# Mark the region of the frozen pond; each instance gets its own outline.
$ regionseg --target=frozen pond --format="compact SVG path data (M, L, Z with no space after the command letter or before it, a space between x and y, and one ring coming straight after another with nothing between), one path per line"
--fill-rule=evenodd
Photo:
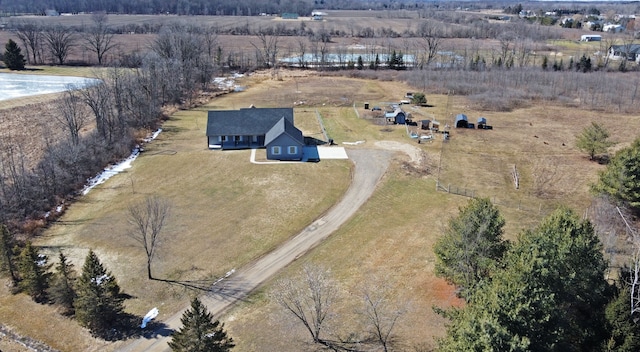
M81 77L61 76L33 75L26 74L0 73L0 101L5 100L29 96L44 94L61 92L67 90L71 85L80 88L95 84L100 80Z

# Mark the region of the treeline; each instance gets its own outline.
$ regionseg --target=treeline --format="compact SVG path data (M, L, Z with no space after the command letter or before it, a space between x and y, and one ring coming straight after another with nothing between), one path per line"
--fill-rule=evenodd
M70 89L55 103L49 113L64 132L64 137L58 140L46 130L32 138L41 139L40 144L44 150L43 158L33 161L29 150L24 150L24 141L10 137L0 139L0 222L8 225L11 231L26 232L33 230L29 223L44 218L48 212L52 217L56 212L51 211L65 199L82 189L87 179L93 177L107 165L129 155L139 141L140 131L154 131L164 117L163 110L165 106L190 106L201 91L207 91L217 68L211 53L204 51L206 38L184 32L174 32L168 31L158 36L153 43L151 50L135 68L112 67L99 74L100 83L84 89Z

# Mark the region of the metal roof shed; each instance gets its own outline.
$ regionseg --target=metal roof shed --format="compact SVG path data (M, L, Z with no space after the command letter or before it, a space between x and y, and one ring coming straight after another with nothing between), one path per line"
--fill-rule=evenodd
M456 117L454 126L457 128L468 128L468 119L466 115L464 114L458 114Z

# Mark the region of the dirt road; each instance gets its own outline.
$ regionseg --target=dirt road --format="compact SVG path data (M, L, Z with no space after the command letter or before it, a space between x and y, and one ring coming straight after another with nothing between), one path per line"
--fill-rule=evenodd
M340 202L294 237L272 252L233 273L230 277L215 285L210 293L202 297L202 301L214 316L218 316L237 301L246 298L249 293L286 266L318 244L345 223L373 193L379 181L386 171L393 152L387 150L371 149L352 149L347 151L348 157L356 164L351 185ZM164 330L154 332L153 337L137 339L120 350L124 352L145 351L169 351L168 345L170 329L174 330L180 328L181 311L163 322L166 326Z

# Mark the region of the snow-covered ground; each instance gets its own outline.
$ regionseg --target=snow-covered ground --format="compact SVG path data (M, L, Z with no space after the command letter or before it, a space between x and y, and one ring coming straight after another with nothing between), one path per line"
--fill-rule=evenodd
M128 157L115 165L111 165L106 168L99 174L92 178L87 181L87 185L82 189L82 194L85 195L92 189L97 186L104 183L110 178L115 175L131 167L132 162L137 158L140 153L140 148L141 147L137 146ZM155 139L161 133L162 129L159 129L150 136L143 141L147 143Z

